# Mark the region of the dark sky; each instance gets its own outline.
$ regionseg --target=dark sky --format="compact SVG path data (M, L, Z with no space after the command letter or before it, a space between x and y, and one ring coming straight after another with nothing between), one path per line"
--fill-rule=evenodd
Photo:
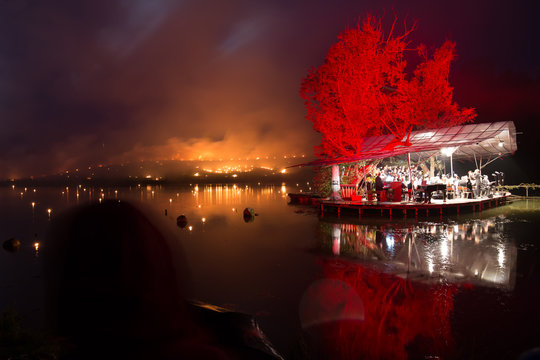
M540 31L536 17L540 12L539 1L408 1L404 1L222 0L42 0L0 0L0 179L48 173L81 167L145 159L238 158L296 153L311 156L319 138L305 118L305 110L298 92L301 80L312 66L319 66L339 32L367 14L384 15L383 23L391 23L395 11L400 21L417 22L417 28L410 38L414 44L425 43L432 50L446 39L456 41L458 56L451 71L451 81L455 88L455 98L461 106L477 107L479 121L514 120L520 132L517 157L521 159L536 157L538 152L534 137L539 134L540 112Z

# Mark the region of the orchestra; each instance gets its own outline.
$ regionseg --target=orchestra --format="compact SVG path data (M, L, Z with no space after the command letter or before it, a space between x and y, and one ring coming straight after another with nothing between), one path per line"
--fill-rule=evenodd
M482 174L479 169L471 170L465 175L439 173L432 177L417 168L410 171L407 167L391 166L384 166L367 175L359 186L374 194L373 198L379 201L400 201L430 203L432 199L442 199L444 203L448 199L476 199L489 197L496 193L498 186L504 185L504 173L496 171L492 174L494 180L490 181L488 175Z

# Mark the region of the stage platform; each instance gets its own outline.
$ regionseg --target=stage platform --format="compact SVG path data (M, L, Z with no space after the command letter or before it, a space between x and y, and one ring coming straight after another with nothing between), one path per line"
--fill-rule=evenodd
M408 202L372 201L328 200L312 197L308 194L287 194L293 203L319 206L321 216L328 214L337 214L339 218L343 210L350 214L357 214L359 218L368 215L392 218L393 217L406 217L456 215L465 212L480 212L483 210L503 205L507 203L510 193L501 193L488 197L484 197L476 199L467 199L463 198L444 200L431 199L431 203Z

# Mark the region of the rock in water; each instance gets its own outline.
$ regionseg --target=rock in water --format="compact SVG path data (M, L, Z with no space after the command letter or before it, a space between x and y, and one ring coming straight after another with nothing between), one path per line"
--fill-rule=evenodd
M4 240L3 246L4 250L8 251L9 252L15 252L19 250L21 244L20 240L19 240L15 238L11 238L5 241Z
M252 208L245 208L243 212L243 216L245 223L254 221L255 213L254 209Z
M177 226L181 228L185 228L187 224L187 219L185 215L182 215L178 216L176 220L177 220Z

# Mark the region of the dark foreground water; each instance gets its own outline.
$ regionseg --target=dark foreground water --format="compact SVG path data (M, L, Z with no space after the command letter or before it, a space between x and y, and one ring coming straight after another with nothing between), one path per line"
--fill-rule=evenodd
M177 244L185 252L191 283L190 297L254 315L265 333L285 358L332 359L433 359L516 359L524 352L540 345L540 239L539 235L540 205L539 200L517 200L510 204L480 213L449 218L393 220L319 217L315 210L308 207L288 205L286 193L298 191L296 183L289 186L204 185L176 188L146 187L92 189L78 188L0 188L0 241L15 237L22 241L18 252L0 251L0 308L15 310L26 327L42 331L44 318L42 262L47 244L46 234L50 223L59 214L79 204L113 198L138 200L164 219L174 232ZM246 222L241 212L248 206L258 215ZM176 227L176 217L183 213L189 221L185 228Z

